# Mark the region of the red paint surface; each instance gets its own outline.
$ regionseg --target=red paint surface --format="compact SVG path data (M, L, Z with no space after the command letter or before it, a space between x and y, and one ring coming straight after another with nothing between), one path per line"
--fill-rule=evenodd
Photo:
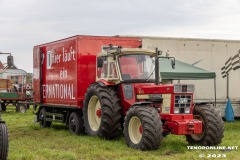
M165 130L168 129L168 131L172 133L173 134L179 135L194 134L198 134L202 133L202 122L198 120L194 119L183 119L179 120L171 121L166 122L165 126Z
M139 132L141 135L143 131L142 124L139 128Z
M96 112L97 117L100 118L102 114L101 108L100 110L99 108Z
M96 54L102 51L102 46L107 46L112 43L115 46L121 46L125 48L137 48L142 44L139 38L110 37L94 36L75 36L69 38L45 44L39 45L34 47L33 51L34 69L34 101L38 103L54 105L65 106L83 107L84 94L91 83L95 82L96 74ZM47 68L47 52L51 52L52 60L52 64L50 68ZM42 63L40 56L44 57ZM42 73L42 81L41 78L41 71ZM67 58L65 58L67 54Z

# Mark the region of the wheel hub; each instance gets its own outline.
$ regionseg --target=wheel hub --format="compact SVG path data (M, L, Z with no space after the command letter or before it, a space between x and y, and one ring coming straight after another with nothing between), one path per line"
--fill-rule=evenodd
M77 130L76 129L76 123L75 119L72 119L70 122L70 126L73 131Z
M139 128L139 132L141 135L143 131L142 126L142 124Z
M101 108L100 110L99 108L96 112L97 117L100 118L102 114Z
M88 110L88 119L90 128L94 131L97 131L99 129L101 122L101 114L102 116L101 106L100 102L97 96L92 96L90 100L89 99Z
M135 116L131 118L129 122L128 133L129 131L129 136L131 140L134 144L138 144L141 141L142 137L143 130L141 122L139 118Z
M24 112L25 114L26 110L24 106L20 106L20 110L23 114Z

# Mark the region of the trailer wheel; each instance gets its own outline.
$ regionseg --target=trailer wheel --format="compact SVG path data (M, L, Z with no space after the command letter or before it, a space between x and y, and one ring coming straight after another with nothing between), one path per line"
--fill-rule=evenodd
M91 135L92 136L99 136L103 137L107 139L113 139L118 137L119 130L120 126L120 117L121 119L120 111L121 109L119 103L119 98L117 97L117 93L111 88L97 84L92 84L88 89L86 95L85 93L85 98L83 111L84 123L87 134Z
M0 123L0 159L3 160L7 160L9 147L8 131L6 124L2 123Z
M153 150L158 148L163 137L162 134L162 124L160 116L156 110L156 109L151 107L145 106L134 106L136 107L131 107L127 113L124 124L124 134L125 140L128 146L134 148L142 150Z
M4 102L2 104L1 102L1 107L2 111L6 111L6 106Z
M27 109L27 106L25 104L19 103L16 105L16 112L26 113Z
M84 124L82 114L81 114L78 112L73 112L70 114L69 121L69 131L74 134L78 135L80 134L84 134L85 132Z
M203 132L202 134L198 134L186 135L186 139L189 144L198 144L206 146L217 145L221 143L222 139L224 136L223 134L224 130L224 126L222 118L219 111L217 110L212 106L195 106L193 111L194 119L197 119L202 121L203 123Z
M46 120L46 112L45 108L41 108L41 109L38 115L39 117L38 116L40 127L43 128L50 127L52 123L53 122L47 121Z

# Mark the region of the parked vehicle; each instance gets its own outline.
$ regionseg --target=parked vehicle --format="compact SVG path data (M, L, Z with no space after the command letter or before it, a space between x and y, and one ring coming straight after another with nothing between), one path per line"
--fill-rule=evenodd
M0 53L1 54L10 54L7 58L7 65L5 66L2 65L2 69L0 66L0 100L1 106L3 111L6 111L8 105L10 104L16 106L16 111L19 112L25 113L29 107L30 104L32 104L32 89L31 85L27 85L25 81L27 74L25 71L16 67L13 62L13 55L12 57L10 53Z
M119 132L122 126L127 145L131 147L143 150L152 150L158 148L163 137L169 134L186 135L186 139L190 144L213 145L220 144L223 137L224 127L220 114L213 106L204 107L194 106L193 99L194 89L194 85L186 84L166 84L162 85L159 74L159 65L161 59L172 59L170 64L174 69L175 65L175 61L174 57L165 57L161 55L161 51L148 50L141 48L141 40L137 38L85 36L76 36L69 38L36 46L33 51L34 65L34 107L38 109L36 116L36 121L39 122L41 127L50 127L52 122L59 122L64 123L69 126L69 131L75 134L84 134L85 132L89 135L103 137L107 139L114 139L119 136Z

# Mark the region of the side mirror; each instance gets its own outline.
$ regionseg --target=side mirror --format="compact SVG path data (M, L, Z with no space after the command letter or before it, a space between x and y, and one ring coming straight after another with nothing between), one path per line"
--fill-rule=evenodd
M103 66L103 60L100 56L100 58L97 58L97 66L98 68L102 68Z
M172 69L175 69L175 59L174 59L172 60L171 61Z

